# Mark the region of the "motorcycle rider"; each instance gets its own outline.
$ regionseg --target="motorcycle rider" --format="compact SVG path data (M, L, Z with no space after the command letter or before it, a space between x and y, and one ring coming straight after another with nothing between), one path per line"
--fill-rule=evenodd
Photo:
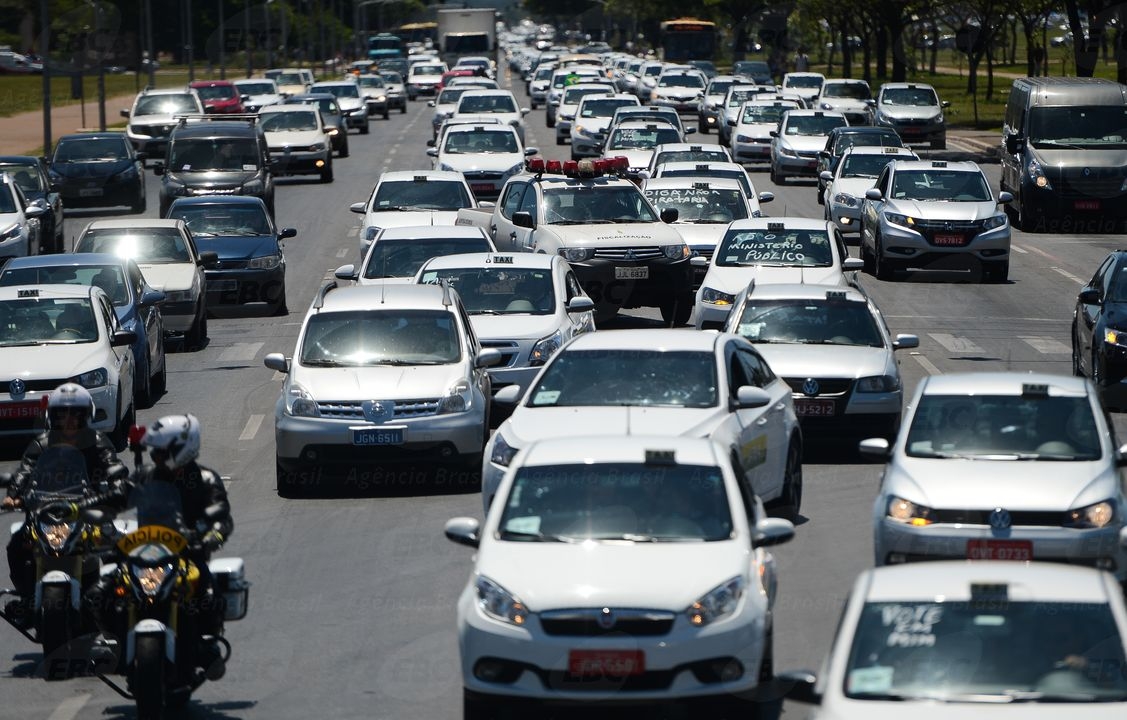
M33 471L40 457L49 447L68 446L77 449L85 460L88 483L96 492L73 506L75 515L81 507L106 506L113 508L123 507L128 494L127 469L117 456L112 442L102 433L89 427L95 411L94 399L85 388L75 383L64 383L49 394L46 406L46 430L31 441L24 452L20 466L14 474L6 496L0 503L0 509L9 510L23 508L33 487L31 483ZM22 599L9 601L5 612L12 617L23 617L23 604L32 596L36 580L36 570L31 540L26 533L26 528L21 528L10 540L7 550L11 581L16 592Z

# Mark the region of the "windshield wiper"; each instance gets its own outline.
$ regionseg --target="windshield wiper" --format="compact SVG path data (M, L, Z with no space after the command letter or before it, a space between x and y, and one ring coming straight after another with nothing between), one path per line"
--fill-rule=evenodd
M373 208L373 211L379 212L388 211L411 211L415 209L410 206L388 206L386 207Z
M549 535L538 532L528 532L508 530L502 530L500 533L500 539L505 540L511 540L535 542L570 542L570 539L554 535Z
M646 542L659 542L660 540L651 535L646 534L628 533L622 533L620 534L592 535L585 539L596 541L615 541Z
M16 342L0 343L0 347L25 347L36 346L48 341L45 340L41 341L28 341Z
M503 314L499 311L490 309L483 309L481 310L477 310L469 311L469 315L487 315L494 316Z
M302 360L301 364L314 367L343 367L347 364L337 360L323 358L321 359L312 359Z

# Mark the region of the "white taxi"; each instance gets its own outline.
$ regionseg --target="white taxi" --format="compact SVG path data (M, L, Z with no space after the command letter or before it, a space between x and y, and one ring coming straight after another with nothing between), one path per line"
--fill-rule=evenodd
M433 158L435 170L459 172L464 176L475 196L482 198L497 198L509 178L524 171L526 157L535 155L540 151L535 147L524 148L516 129L507 125L458 125L445 132L440 147L428 148L427 155Z
M844 152L834 171L824 170L820 173L820 178L825 184L823 199L826 219L831 220L842 233L861 233L861 209L867 191L875 186L878 177L886 165L893 160L919 160L918 156L909 149L901 147L853 146Z
M800 108L798 101L777 99L759 99L745 102L740 109L731 134L731 143L732 155L738 163L769 163L771 158L772 131L777 129L782 116L787 110Z
M383 228L425 225L455 225L458 209L478 207L473 194L463 175L458 171L392 171L381 174L367 202L352 203L350 210L363 216L360 232L360 252L363 257L375 238Z

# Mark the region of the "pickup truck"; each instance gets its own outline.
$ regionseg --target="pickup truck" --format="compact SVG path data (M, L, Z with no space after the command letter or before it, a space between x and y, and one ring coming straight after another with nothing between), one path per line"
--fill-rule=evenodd
M691 251L677 230L668 224L677 221L676 208L659 214L634 183L618 174L627 168L615 159L551 162L545 167L542 158L529 161L529 171L512 176L505 185L493 210L459 209L456 224L484 227L500 252L536 252L562 255L570 264L585 292L595 302L597 323L611 319L622 309L659 307L664 322L675 325L687 323L694 301ZM612 167L615 174L605 174Z

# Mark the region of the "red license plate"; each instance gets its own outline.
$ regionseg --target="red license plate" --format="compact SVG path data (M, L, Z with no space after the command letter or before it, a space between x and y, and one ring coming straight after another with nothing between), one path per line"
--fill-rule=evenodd
M18 403L10 403L0 404L0 418L5 420L37 418L42 415L42 405L38 402L20 402Z
M1074 209L1079 210L1100 210L1100 200L1076 200L1074 203Z
M964 244L965 240L963 235L959 234L936 234L934 237L934 244L942 246L960 246Z
M572 650L569 654L569 673L574 676L585 677L620 677L643 674L645 670L644 653L640 650Z
M471 184L471 187L474 192L490 192L495 190L495 186L492 184L474 183L476 184Z
M1031 561L1033 557L1031 541L1017 540L969 540L967 544L966 557L973 560L998 560Z
M801 398L794 401L796 414L801 417L828 417L835 415L835 403L833 400L811 399L803 399Z

